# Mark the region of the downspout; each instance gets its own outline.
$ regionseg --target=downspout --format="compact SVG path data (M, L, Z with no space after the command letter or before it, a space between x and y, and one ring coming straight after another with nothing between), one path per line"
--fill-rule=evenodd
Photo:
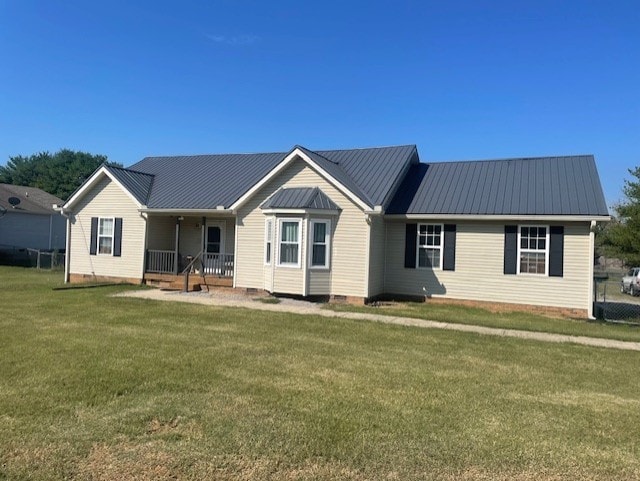
M365 213L365 220L367 227L365 242L365 249L366 253L365 260L365 272L364 299L366 303L369 299L370 293L370 278L371 256L371 236L372 224L373 220L371 215Z
M588 258L589 264L589 285L588 294L589 298L588 307L588 315L589 319L595 319L594 314L594 305L596 298L594 291L594 264L595 242L595 233L596 221L591 221L590 225L589 244L589 254Z
M50 250L52 247L53 226L53 214L52 214L48 217L50 217L49 228L49 236L48 249Z
M64 284L69 283L70 279L70 252L71 232L71 228L70 215L67 213L65 213L62 207L58 208L54 204L54 210L57 210L66 220L66 228L65 251L65 261L64 280Z
M304 217L302 223L302 231L304 231L300 233L300 247L301 251L300 254L302 266L303 284L303 291L302 295L305 297L308 296L308 285L309 281L308 262L307 258L309 249L308 250L308 245L311 240L309 234L309 214L307 213Z

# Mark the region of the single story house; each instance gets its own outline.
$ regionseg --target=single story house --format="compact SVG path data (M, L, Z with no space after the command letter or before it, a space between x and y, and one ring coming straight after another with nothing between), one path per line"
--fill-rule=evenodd
M421 163L416 145L377 148L313 151L297 145L289 153L148 157L126 169L103 165L66 201L61 211L68 221L66 281L104 279L151 283L169 281L185 271L210 283L242 289L303 296L319 296L362 303L383 295L449 299L555 307L586 316L592 314L593 282L594 224L610 219L592 155L435 163Z
M54 204L61 205L64 201L38 188L6 184L0 184L0 248L28 248L42 250L64 249L66 242L66 221L53 209Z

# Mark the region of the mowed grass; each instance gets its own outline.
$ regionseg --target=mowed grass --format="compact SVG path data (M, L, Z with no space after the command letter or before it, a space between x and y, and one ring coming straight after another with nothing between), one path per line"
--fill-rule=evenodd
M0 266L0 479L149 480L153 479L214 480L430 480L590 480L640 479L640 355L632 352L552 344L348 320L109 297L124 287L52 291L62 276Z
M493 312L482 308L451 304L431 303L427 301L423 303L419 302L402 302L384 303L380 306L372 305L360 306L341 304L328 304L326 308L339 311L357 312L422 319L463 324L468 324L505 329L513 329L569 335L603 338L636 342L640 341L640 325L619 324L601 321L590 321L586 319L574 319L563 317L537 314L530 312Z

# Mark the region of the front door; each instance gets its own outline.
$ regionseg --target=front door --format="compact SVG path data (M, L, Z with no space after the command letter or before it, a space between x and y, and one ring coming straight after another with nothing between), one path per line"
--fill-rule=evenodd
M204 264L205 272L209 274L223 274L225 262L224 249L224 223L207 222L205 245Z
M207 237L206 252L212 254L221 254L221 243L222 239L220 226L207 226Z

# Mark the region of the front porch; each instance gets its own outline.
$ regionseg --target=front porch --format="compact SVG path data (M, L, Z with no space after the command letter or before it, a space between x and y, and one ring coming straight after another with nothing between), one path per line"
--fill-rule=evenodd
M165 287L198 290L205 286L218 286L229 287L233 286L234 265L235 219L231 217L219 218L210 217L149 215L147 222L147 243L145 255L144 283Z
M144 282L145 284L161 288L170 289L181 290L192 291L209 290L209 288L215 288L222 287L229 288L233 286L233 277L216 277L198 274L179 274L153 273L146 272L144 276Z

